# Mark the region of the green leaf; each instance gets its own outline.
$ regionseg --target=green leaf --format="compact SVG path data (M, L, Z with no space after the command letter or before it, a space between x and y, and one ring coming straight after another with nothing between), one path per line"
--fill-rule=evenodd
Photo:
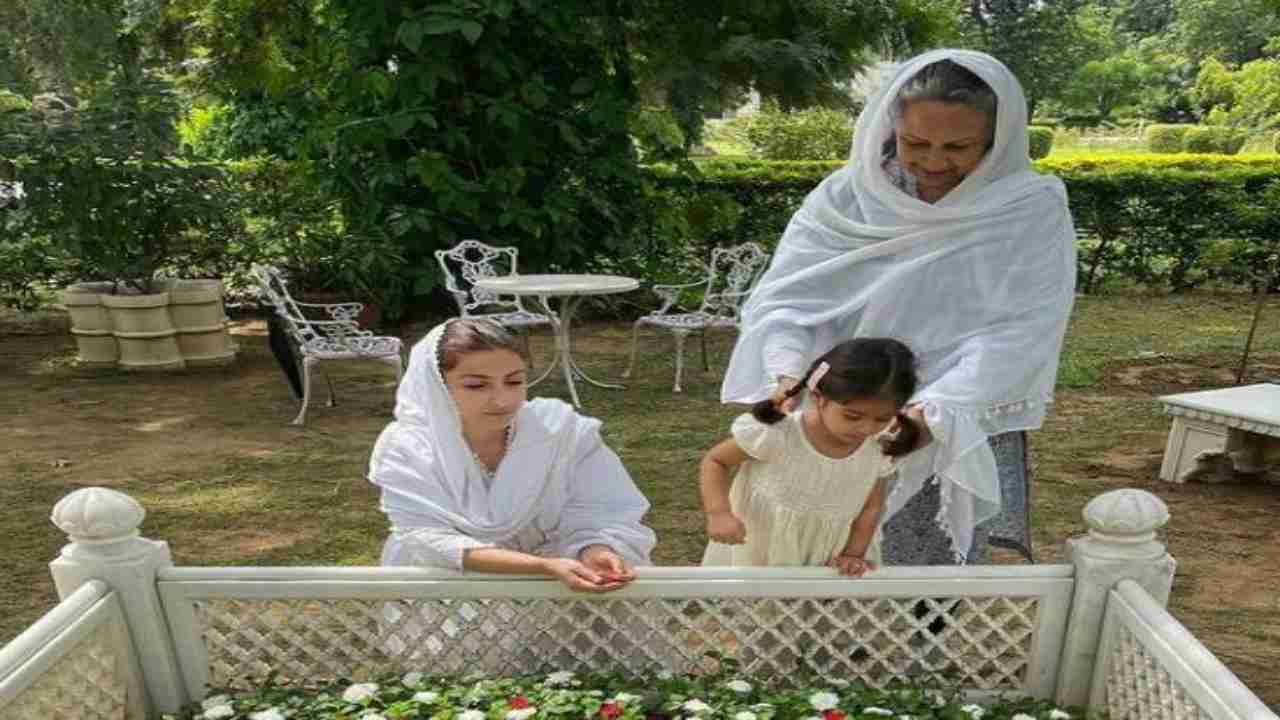
M460 30L469 43L474 45L483 33L483 26L478 23L472 21L464 23Z
M401 24L397 32L397 39L408 49L415 54L419 52L425 32L423 25L419 22L415 21L408 21Z
M575 80L570 89L571 94L580 95L589 93L594 86L594 80L589 77L581 77Z

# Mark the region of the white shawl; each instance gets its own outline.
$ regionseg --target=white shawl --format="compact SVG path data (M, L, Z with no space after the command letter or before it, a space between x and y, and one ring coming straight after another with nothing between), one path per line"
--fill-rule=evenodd
M571 557L588 544L605 543L633 563L647 564L655 539L653 532L639 522L649 507L614 454L601 442L598 420L578 415L570 405L555 399L531 399L517 413L511 444L489 486L463 437L458 410L445 384L438 363L438 348L446 323L436 327L412 349L408 369L398 391L394 419L379 436L370 459L369 480L382 488L382 507L394 526L387 546L412 540L415 535L455 549L448 565L460 568L463 547L493 546L511 547L515 538L533 526L547 534L550 546L544 550Z
M935 442L904 458L885 515L890 517L933 476L939 481L943 504L937 522L949 533L958 559L968 554L974 526L999 512L1000 494L994 457L986 442L990 434L1040 427L1052 396L1061 344L1075 293L1075 235L1062 182L1030 170L1025 97L1015 77L997 60L979 52L939 49L906 62L869 101L856 125L850 164L816 187L790 222L768 271L744 307L741 332L721 391L724 402L751 402L767 396L780 373L799 377L815 357L842 340L855 337L893 337L904 341L920 358L921 387L913 401L922 404ZM999 96L994 144L977 168L940 201L932 205L902 192L882 169L883 144L894 136L893 105L902 86L925 66L945 58L959 63L986 81Z

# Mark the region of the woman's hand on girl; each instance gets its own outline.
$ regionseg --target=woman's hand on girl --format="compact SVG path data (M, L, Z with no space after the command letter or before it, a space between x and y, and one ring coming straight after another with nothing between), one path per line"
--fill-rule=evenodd
M712 540L723 543L735 545L744 543L746 538L746 528L741 519L729 511L707 513L707 533Z
M800 382L797 378L786 376L779 376L776 388L770 397L770 400L779 411L783 413L789 413L797 407L800 401L799 395L787 396L788 391L795 387Z
M827 564L830 567L837 569L840 574L853 577L859 577L867 572L876 570L876 566L861 556L841 553L836 553Z

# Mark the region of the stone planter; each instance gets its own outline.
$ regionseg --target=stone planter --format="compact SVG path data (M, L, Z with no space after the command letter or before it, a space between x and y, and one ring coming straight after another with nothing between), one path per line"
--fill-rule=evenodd
M103 294L110 293L114 283L106 282L74 283L62 292L61 299L70 316L71 332L76 339L79 364L89 367L113 367L117 365L119 353L116 340L112 332L111 320L101 300Z
M224 308L222 284L217 280L177 280L169 291L169 314L175 330L179 351L187 366L212 366L228 364L234 360L237 348L230 338L227 328L228 321Z
M102 302L111 318L113 331L119 350L119 367L126 370L143 370L180 368L186 366L177 343L177 332L169 313L169 292L147 294L101 295Z

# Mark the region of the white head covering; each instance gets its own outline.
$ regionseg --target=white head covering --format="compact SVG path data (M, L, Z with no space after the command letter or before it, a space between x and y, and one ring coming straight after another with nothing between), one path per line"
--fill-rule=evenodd
M724 402L750 402L766 397L776 378L770 377L765 358L777 337L802 327L812 342L809 362L842 340L854 337L894 337L906 343L919 357L921 388L913 400L922 404L936 442L904 458L885 516L891 516L933 475L941 484L943 506L937 521L949 532L958 558L968 553L975 525L999 512L1000 496L994 458L986 442L988 434L1039 427L1052 396L1059 352L1074 295L1075 271L1074 231L1061 181L1030 170L1025 95L1013 74L993 57L977 52L940 49L909 60L870 98L856 125L850 165L832 175L811 193L791 221L769 268L743 309L743 327L721 390ZM948 58L981 77L999 97L993 145L977 167L940 201L930 204L899 190L882 167L884 143L894 137L894 105L903 86L926 66Z
M517 414L512 442L491 483L487 483L464 438L459 411L447 388L439 366L439 346L448 321L432 329L411 351L409 366L397 393L395 419L380 435L371 455L369 479L383 488L382 508L391 518L411 518L412 526L392 528L399 533L442 528L487 544L502 546L539 516L555 515L554 522L545 525L577 528L580 536L586 531L633 562L647 563L654 533L637 522L649 507L615 459L610 477L575 478L580 460L605 449L599 435L600 421L578 415L570 405L555 399L537 399L527 402ZM595 492L615 493L623 510L616 516L562 518L576 491L574 483L596 483Z

